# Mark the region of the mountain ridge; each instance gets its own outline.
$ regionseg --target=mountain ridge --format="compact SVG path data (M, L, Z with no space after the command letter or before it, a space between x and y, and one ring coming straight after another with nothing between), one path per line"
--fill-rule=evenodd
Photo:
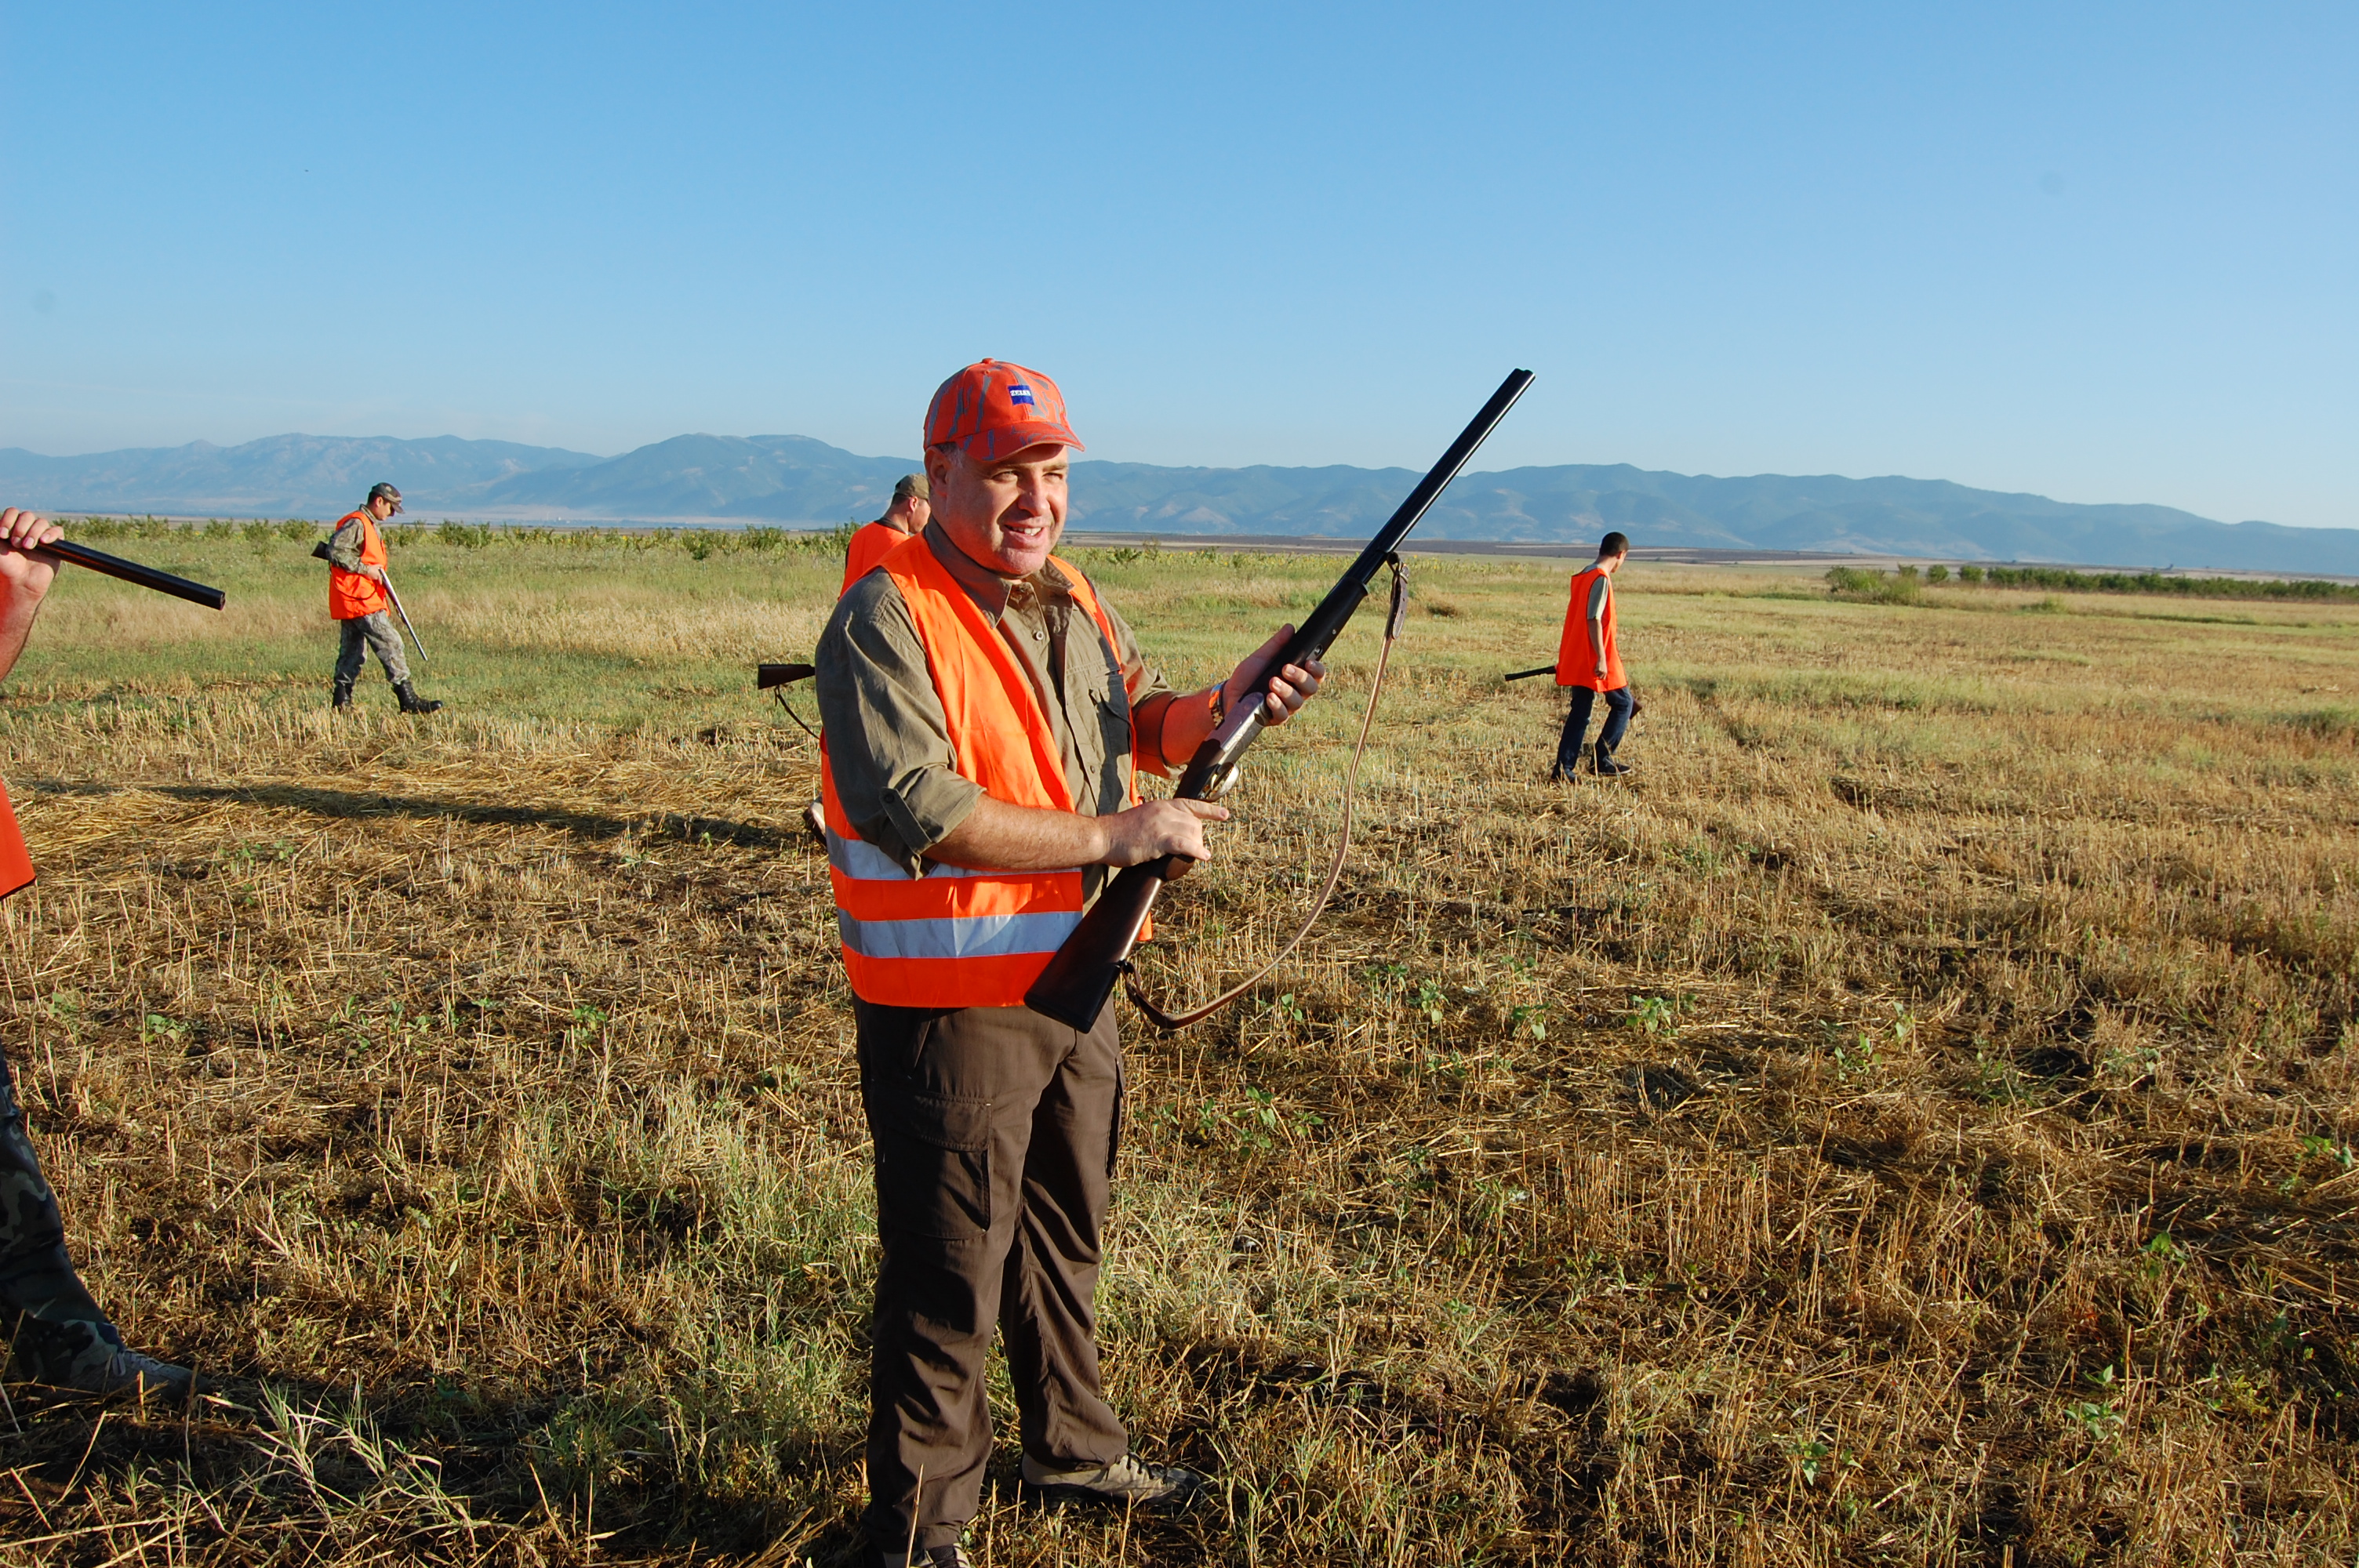
M756 523L823 527L881 512L896 478L919 465L913 458L863 457L809 437L688 434L609 457L512 442L282 435L227 448L206 442L58 458L0 449L0 500L60 512L332 517L351 507L381 478L402 486L411 517L433 514L500 521ZM1619 528L1643 544L2004 560L2359 574L2359 529L2294 528L2261 522L2226 524L2153 503L2079 503L1902 476L1685 475L1618 464L1560 464L1465 474L1445 492L1419 528L1424 537L1561 543ZM1372 533L1418 479L1417 470L1321 466L1177 467L1088 460L1075 463L1071 524L1090 530L1164 534L1352 536Z

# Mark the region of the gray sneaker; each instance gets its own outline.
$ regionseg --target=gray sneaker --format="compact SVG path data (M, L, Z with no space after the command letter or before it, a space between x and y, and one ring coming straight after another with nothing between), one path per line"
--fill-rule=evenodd
M1193 1472L1178 1466L1149 1465L1130 1454L1109 1465L1068 1470L1050 1470L1027 1454L1022 1459L1020 1472L1023 1484L1053 1502L1091 1501L1123 1507L1168 1508L1183 1504L1202 1487L1204 1478Z
M954 1543L919 1551L913 1553L895 1552L880 1553L878 1560L882 1568L975 1568L973 1562L963 1551L962 1546Z
M12 1358L15 1369L29 1381L104 1396L131 1391L143 1397L188 1394L196 1379L190 1370L126 1348L110 1324L79 1319L55 1323L28 1316L19 1320Z

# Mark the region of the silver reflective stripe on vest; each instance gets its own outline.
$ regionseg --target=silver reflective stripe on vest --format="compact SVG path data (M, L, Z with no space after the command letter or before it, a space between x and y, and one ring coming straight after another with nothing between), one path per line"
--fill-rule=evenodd
M831 827L826 834L831 866L847 877L856 880L905 882L916 880L887 854L864 840L842 837ZM925 860L924 877L969 877L1004 874L1023 875L1058 875L1078 871L1078 867L1041 872L997 873Z
M1078 925L1082 916L1076 912L862 922L838 909L839 935L846 950L867 958L962 958L1053 953Z

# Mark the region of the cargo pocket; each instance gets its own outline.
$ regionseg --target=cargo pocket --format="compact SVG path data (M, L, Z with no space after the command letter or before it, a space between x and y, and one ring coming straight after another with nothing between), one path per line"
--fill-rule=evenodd
M880 1232L897 1232L941 1239L969 1239L984 1236L991 1223L991 1181L992 1102L911 1094L890 1094L872 1099L868 1108L875 1153Z

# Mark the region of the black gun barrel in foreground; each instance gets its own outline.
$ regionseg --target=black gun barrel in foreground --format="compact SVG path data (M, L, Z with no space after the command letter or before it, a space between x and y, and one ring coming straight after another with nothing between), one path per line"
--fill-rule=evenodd
M1093 1027L1166 881L1183 874L1193 861L1174 855L1127 867L1113 880L1026 994L1027 1006L1077 1031ZM1533 373L1519 369L1512 373L1305 621L1268 669L1323 656L1367 594L1379 569L1531 383ZM1239 760L1264 729L1264 699L1240 702L1195 755L1173 792L1176 799L1216 798L1232 783Z
M217 611L223 609L226 599L223 590L82 546L60 539L39 547L36 552L155 590L179 597Z

